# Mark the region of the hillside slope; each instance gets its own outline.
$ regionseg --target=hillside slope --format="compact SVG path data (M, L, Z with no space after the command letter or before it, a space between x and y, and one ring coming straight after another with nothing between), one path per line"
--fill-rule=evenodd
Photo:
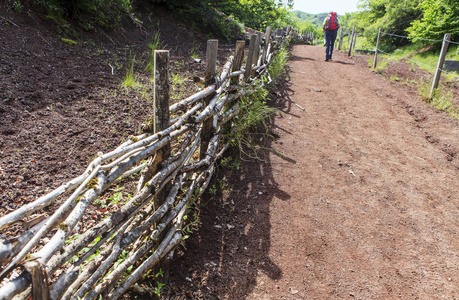
M302 21L309 21L310 23L318 26L321 27L324 19L327 17L328 13L312 14L307 13L300 11L293 11L292 14Z
M13 210L82 173L97 152L111 150L121 142L140 130L140 126L151 114L152 96L151 75L145 69L150 53L148 45L156 33L160 33L161 47L170 50L171 62L171 73L187 80L181 93L193 92L196 88L191 81L194 75L203 76L204 62L196 63L191 57L191 53L205 59L206 36L189 30L174 19L168 11L158 9L154 15L144 19L143 28L138 28L133 22L126 22L116 31L105 31L99 28L94 32L78 31L78 38L73 38L77 44L72 46L62 40L63 36L56 33L57 25L43 15L29 10L17 15L1 6L0 11L0 117L0 215ZM142 87L128 90L121 85L133 60L135 76ZM222 62L231 48L218 51Z

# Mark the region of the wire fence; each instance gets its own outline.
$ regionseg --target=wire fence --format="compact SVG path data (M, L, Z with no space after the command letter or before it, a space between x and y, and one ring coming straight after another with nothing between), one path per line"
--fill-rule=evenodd
M404 58L404 60L414 63L414 64L422 66L428 69L436 70L434 69L436 68L429 65L422 63L418 61L413 60L408 58ZM385 54L389 56L391 55L391 53L385 52L379 49L378 48L378 52L384 53Z
M433 80L431 95L432 95L434 90L438 87L439 78L441 73L444 73L457 79L459 79L458 75L448 71L444 69L446 55L449 44L454 44L459 45L459 43L450 40L449 36L445 35L445 37L443 40L425 39L417 38L413 38L406 36L398 35L380 31L380 33L378 36L378 40L375 55L374 67L376 67L377 61L377 52L380 52L390 56L394 54L392 54L381 50L379 46L380 38L383 35L401 38L414 41L424 41L436 43L443 43L441 52L436 67L405 57L405 60L420 66L434 71L435 73Z
M443 40L424 39L418 38L411 38L407 36L404 36L382 32L381 34L389 36L398 37L411 40L425 41L434 42L442 42Z
M171 258L175 247L182 241L186 224L185 217L187 210L206 189L213 174L216 161L230 145L223 138L223 133L233 126L231 122L239 112L238 99L254 92L258 86L262 86L271 80L268 69L278 49L284 45L291 28L280 29L274 32L268 26L265 36L265 43L261 44L261 33L251 35L248 54L243 68L245 41L237 41L234 55L230 56L218 75L216 71L218 40L208 40L205 78L206 86L203 90L169 107L168 86L169 51L155 51L155 115L152 119L153 124L144 124L144 134L130 137L128 141L108 153L99 153L96 159L91 162L84 173L34 201L0 218L0 228L3 236L0 241L0 260L1 270L0 299L28 299L30 295L35 299L118 299L134 284L154 268L165 258ZM112 202L104 207L104 218L94 224L86 224L91 217L88 209L102 197ZM116 200L118 190L112 187L132 185L136 186L133 196L123 200ZM19 224L27 225L14 236L7 230ZM55 205L55 211L49 216L43 214L43 209Z

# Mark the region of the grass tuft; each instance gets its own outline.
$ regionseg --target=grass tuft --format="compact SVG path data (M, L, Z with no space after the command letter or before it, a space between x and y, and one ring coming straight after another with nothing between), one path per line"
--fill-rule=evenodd
M150 50L150 54L147 61L147 66L146 64L145 70L151 74L153 74L154 70L154 52L155 50L159 50L165 46L161 43L160 37L160 33L161 32L157 31L155 33L149 41L147 45L148 49Z
M444 87L440 87L434 90L432 97L430 97L431 82L428 80L422 80L418 85L418 90L422 100L428 103L434 107L438 109L446 112L450 114L453 118L459 119L459 106L454 106L454 101L453 94L451 90L447 91Z
M77 42L73 40L64 38L61 38L62 43L63 42L69 46L76 46L77 44Z
M128 89L138 89L142 86L134 74L134 68L135 56L133 59L129 59L127 71L122 83L122 86Z

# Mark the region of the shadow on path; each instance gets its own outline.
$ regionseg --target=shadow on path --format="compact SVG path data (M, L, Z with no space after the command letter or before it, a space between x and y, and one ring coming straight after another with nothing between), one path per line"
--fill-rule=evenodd
M347 65L354 65L354 63L352 63L341 61L333 60L330 62L328 63L335 63Z
M223 160L228 167L218 167L207 192L201 201L199 215L200 227L185 243L186 250L179 250L176 258L171 265L169 288L166 292L168 299L245 299L252 293L257 283L258 274L262 272L275 282L283 277L281 269L271 260L269 252L271 245L271 203L274 198L286 201L291 198L289 194L279 189L274 179L269 153L279 156L290 164L296 164L294 160L275 150L273 137L279 136L275 133L281 129L270 123L270 137L261 133L255 143L268 150L260 151L260 160L236 161L233 157L239 157L240 153L230 153ZM270 95L269 105L277 108L284 114L291 114L292 102L289 97L290 91L288 80L278 84L276 92Z
M315 59L307 57L303 57L294 55L291 55L289 59L289 60L294 61L315 61Z

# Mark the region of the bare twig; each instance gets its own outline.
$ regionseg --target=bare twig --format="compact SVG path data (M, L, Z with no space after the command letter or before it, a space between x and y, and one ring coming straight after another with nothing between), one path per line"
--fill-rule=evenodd
M13 25L18 28L19 28L19 26L8 19L4 18L5 17L0 17L1 19L11 24L12 25Z

